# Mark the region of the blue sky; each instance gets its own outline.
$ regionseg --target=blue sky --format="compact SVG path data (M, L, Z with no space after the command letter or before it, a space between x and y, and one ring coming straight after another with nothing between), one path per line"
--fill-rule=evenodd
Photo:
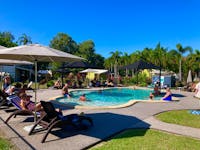
M129 54L137 50L143 50L145 47L154 48L159 41L162 46L174 49L176 44L180 43L184 46L190 46L196 49L200 49L200 13L199 9L200 5L200 0L34 0L30 1L20 0L0 0L0 32L9 31L17 38L22 34L25 33L32 38L33 43L39 43L45 45L49 45L50 41L58 32L68 33L78 44L86 40L94 40L96 52L105 57L110 56L109 52L118 50Z

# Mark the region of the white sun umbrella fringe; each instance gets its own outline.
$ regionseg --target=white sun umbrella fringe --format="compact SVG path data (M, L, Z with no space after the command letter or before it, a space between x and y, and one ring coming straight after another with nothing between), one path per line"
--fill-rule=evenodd
M3 49L0 50L0 59L4 59L21 60L34 62L35 66L35 103L37 103L37 89L36 85L37 81L37 63L38 61L45 62L68 62L79 61L83 60L83 58L67 53L48 47L37 44L33 44L29 45L26 45L9 48ZM36 119L36 116L35 117Z

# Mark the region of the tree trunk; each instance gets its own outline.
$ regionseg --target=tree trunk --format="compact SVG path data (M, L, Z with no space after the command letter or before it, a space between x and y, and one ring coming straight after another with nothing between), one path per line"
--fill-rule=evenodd
M128 69L126 67L126 77L128 77Z
M182 62L180 58L179 63L179 81L182 81L182 72L181 74L182 70L182 66L181 68L182 63L181 65Z
M114 77L117 78L117 64L114 64Z

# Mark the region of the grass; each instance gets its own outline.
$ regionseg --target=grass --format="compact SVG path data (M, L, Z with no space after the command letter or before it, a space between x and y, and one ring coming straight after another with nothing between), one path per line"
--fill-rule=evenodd
M117 149L124 150L130 150L128 149L135 150L141 149L144 150L175 150L179 149L188 150L199 150L200 144L200 140L195 139L183 136L181 136L160 131L151 129L147 130L143 129L131 129L133 130L128 130L118 135L111 140L107 142L102 143L90 149L93 150L119 150Z
M0 150L19 150L17 148L10 143L11 142L1 137L0 138Z
M158 119L164 122L175 124L186 126L197 128L200 128L200 115L195 115L188 112L190 111L186 110L175 110L177 111L172 111L161 113L155 116Z
M200 140L184 136L182 136L156 130L151 129L147 130L143 129L131 129L133 130L128 130L116 136L112 139L106 142L101 143L94 147L90 149L95 150L108 150L106 149L112 150L123 149L121 150L132 149L152 150L156 149L163 150L169 150L167 149L174 150L181 149L188 150L192 149L194 150L198 150L200 146ZM199 115L195 115L191 114L188 110L176 110L174 111L164 112L157 115L155 117L160 120L164 122L192 127L196 128L200 128L200 122Z

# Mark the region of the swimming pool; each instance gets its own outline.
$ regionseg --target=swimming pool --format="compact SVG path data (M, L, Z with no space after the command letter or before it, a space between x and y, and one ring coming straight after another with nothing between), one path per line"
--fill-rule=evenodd
M112 89L94 90L82 90L74 91L70 92L71 96L71 98L69 98L63 97L55 99L60 103L68 104L74 106L78 105L89 106L112 106L125 104L131 100L141 100L139 101L147 100L149 99L149 95L152 90L148 89L140 89L122 88L110 88ZM79 97L85 93L87 101L81 101L80 102ZM160 97L157 97L153 100L160 100Z

